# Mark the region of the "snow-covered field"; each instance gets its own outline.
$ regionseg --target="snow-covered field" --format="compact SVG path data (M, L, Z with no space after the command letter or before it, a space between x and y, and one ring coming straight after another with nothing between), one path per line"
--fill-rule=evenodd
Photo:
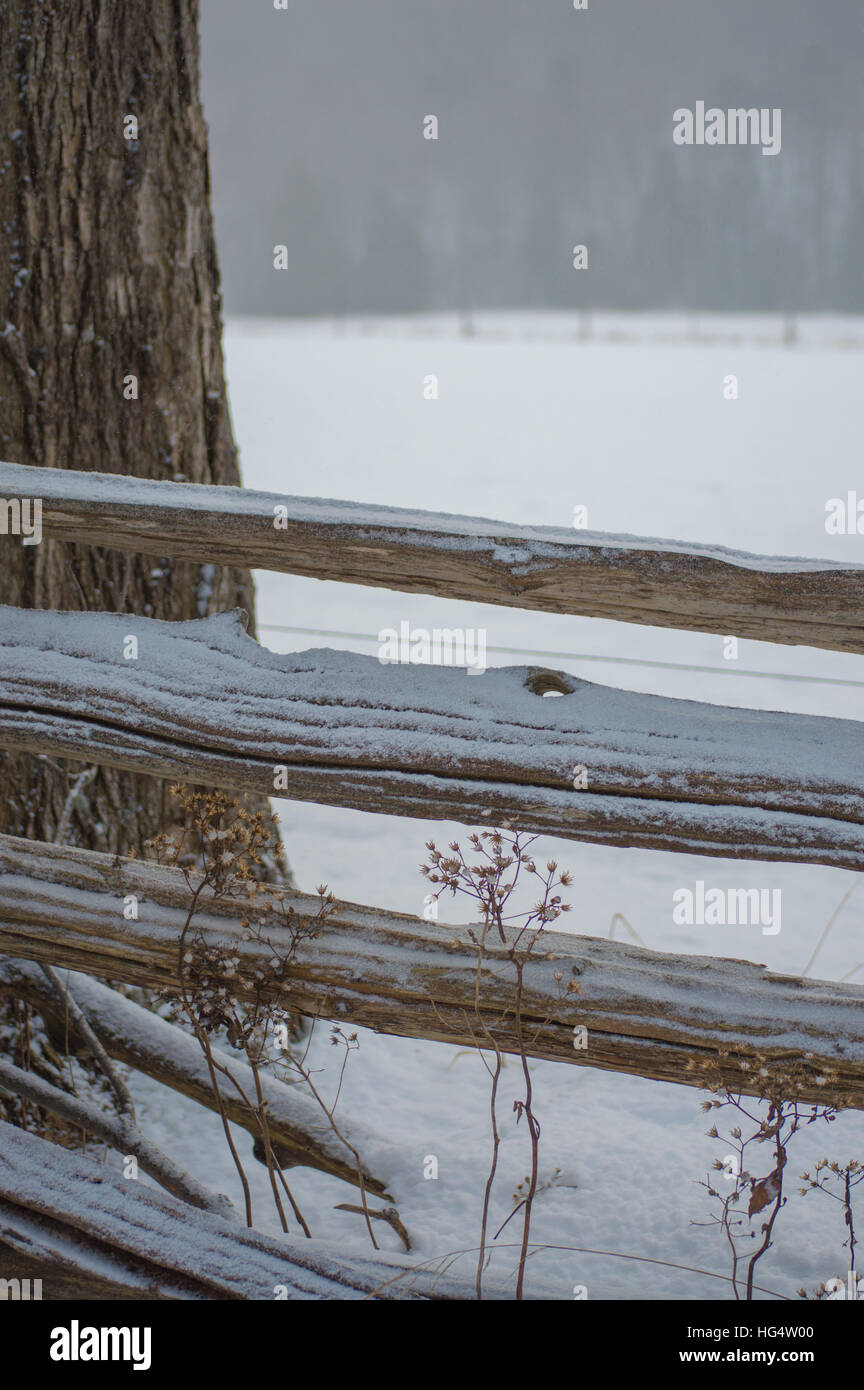
M458 319L340 324L236 320L227 327L228 386L247 487L560 526L571 525L574 506L586 505L590 529L713 543L765 553L863 561L864 537L826 535L825 503L864 485L861 463L861 349L836 344L861 336L861 325L801 329L799 345L782 346L776 328L728 321L712 341L665 341L662 322L623 341L579 339L579 318L496 315L467 335ZM709 1201L696 1183L727 1150L709 1140L697 1090L538 1061L531 1066L542 1133L541 1181L558 1174L536 1202L532 1239L544 1246L529 1262L535 1291L565 1299L582 1283L591 1298L727 1298L730 1287L701 1273L650 1263L653 1259L727 1275L726 1249L718 1232L691 1224L709 1219ZM723 659L723 638L482 606L270 574L258 574L260 640L279 652L325 645L375 653L379 629L412 626L486 629L490 665L545 664L604 684L715 703L863 718L864 658L742 641L737 661ZM548 841L548 851L575 874L568 929L604 937L620 912L643 944L660 949L748 958L800 974L855 875L822 867L750 863ZM450 1046L365 1034L349 1062L341 1106L398 1143L404 1161L386 1177L418 1252L428 1258L475 1246L489 1154L488 1078L478 1057ZM327 882L337 896L421 915L426 888L418 872L425 840L465 839L467 828L284 802L278 805L288 851L301 888ZM759 1265L758 1283L788 1297L846 1269L841 1208L818 1194L792 1197L776 1228L776 1247ZM135 1094L146 1128L199 1177L236 1198L238 1188L216 1118L139 1078ZM701 879L709 886L782 888L782 931L765 936L758 927L681 927L672 922L672 893ZM354 1196L337 1181L295 1169L293 1186L316 1234L344 1245L369 1246L361 1218L331 1209ZM519 1068L509 1059L499 1110L503 1139L492 1231L510 1211L515 1187L528 1171L528 1137L511 1116ZM809 974L838 980L864 963L863 889L845 903ZM843 1161L863 1155L864 1115L848 1114L802 1134L790 1150L794 1176L823 1154ZM253 1163L260 1225L273 1230L264 1169ZM312 1047L316 1066L333 1068L324 1026ZM493 1269L510 1279L517 1261L512 1245L496 1255ZM465 905L441 899L441 921L466 921ZM438 1157L438 1180L423 1178L427 1155ZM738 399L724 399L724 378L738 377ZM438 377L438 399L424 399L424 379ZM342 638L283 631L288 628L358 634ZM398 1249L396 1237L380 1222L382 1246ZM500 1239L516 1241L515 1220Z

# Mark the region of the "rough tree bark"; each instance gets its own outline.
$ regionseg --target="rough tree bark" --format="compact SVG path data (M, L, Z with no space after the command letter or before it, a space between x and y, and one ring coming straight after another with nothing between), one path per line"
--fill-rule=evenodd
M0 458L27 466L119 473L148 479L237 485L240 478L223 377L221 303L210 201L207 134L199 94L198 0L67 0L51 7L36 0L0 0ZM46 539L34 547L0 534L0 601L21 608L112 611L185 619L241 606L255 622L251 571ZM167 783L149 776L99 767L69 812L70 791L86 763L0 752L0 831L53 842L62 823L66 842L111 852L140 851L142 843L174 820Z
M0 395L0 458L23 464L121 473L147 478L236 485L239 476L223 376L220 296L209 196L207 133L199 97L198 0L72 0L50 7L35 0L0 0ZM49 541L27 547L16 536L1 536L0 601L28 608L99 609L181 620L240 605L252 615L254 598L250 572ZM134 774L101 768L71 818L69 841L117 853L136 848L166 822L168 809L165 783ZM82 766L0 753L0 830L53 841L73 777Z

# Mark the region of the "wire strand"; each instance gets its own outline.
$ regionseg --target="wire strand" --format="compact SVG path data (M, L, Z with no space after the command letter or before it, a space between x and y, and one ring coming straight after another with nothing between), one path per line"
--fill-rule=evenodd
M730 665L720 667L589 653L526 649L517 647L489 645L485 650L502 654L555 660L580 661L701 673L714 675L759 678L825 685L864 688L864 681L845 678L802 675L788 672L773 672L739 668ZM324 630L295 626L259 623L259 630L335 639L360 641L377 644L379 638L368 634L335 630Z

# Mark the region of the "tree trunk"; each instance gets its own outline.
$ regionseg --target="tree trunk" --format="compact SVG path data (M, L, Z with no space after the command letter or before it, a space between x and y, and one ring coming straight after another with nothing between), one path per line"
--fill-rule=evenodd
M69 0L50 8L34 0L1 0L0 13L0 322L0 457L20 464L122 473L147 478L236 485L239 476L223 377L220 292L209 199L207 133L199 97L198 0ZM26 608L89 609L182 619L240 606L253 613L251 572L50 541L28 547L12 535L0 537L0 600ZM170 819L166 784L129 772L100 769L71 814L69 840L113 853L136 849ZM0 753L0 831L53 841L79 764Z

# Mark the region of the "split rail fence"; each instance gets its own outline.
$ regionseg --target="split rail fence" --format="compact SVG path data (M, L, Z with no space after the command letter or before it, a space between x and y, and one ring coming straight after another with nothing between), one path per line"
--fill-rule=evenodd
M864 870L864 738L858 721L727 708L612 689L541 667L490 669L478 680L454 668L383 665L373 657L323 650L279 656L251 639L241 612L180 624L106 613L27 612L0 607L0 746L206 785L413 817L518 826L579 841ZM722 549L186 484L0 464L0 496L10 502L41 499L43 535L59 540L517 607L864 653L864 566L756 556ZM742 1093L756 1094L773 1067L795 1077L799 1096L864 1109L864 988L779 975L748 962L655 952L619 942L546 931L525 978L522 1012L531 1055L694 1085L720 1073ZM0 987L50 1007L37 961L140 985L171 987L188 888L178 871L69 848L0 836ZM359 905L341 904L273 993L299 1012L400 1035L469 1044L476 1039L476 950L466 930ZM274 1132L288 1160L358 1180L293 1088L273 1086ZM109 1053L158 1077L170 1065L151 1014L122 999L103 1040ZM484 1024L504 1051L518 1051L507 949L489 947L478 998ZM211 900L200 923L206 938L235 943L245 989L263 963L230 904ZM186 1092L208 1104L206 1077L190 1054L181 1068ZM5 1191L0 1161L0 1208L10 1222L16 1183ZM125 921L117 901L134 892L140 919ZM367 1266L346 1279L353 1291L372 1288ZM446 1288L418 1281L413 1296L448 1296ZM573 1047L575 1027L588 1027L588 1049ZM294 894L295 909L313 913L317 901ZM365 1163L376 1141L354 1136ZM574 788L573 769L588 769L588 787ZM369 1162L366 1178L372 1191L385 1192ZM86 1007L100 1019L99 984ZM137 660L123 656L128 637L137 639Z

